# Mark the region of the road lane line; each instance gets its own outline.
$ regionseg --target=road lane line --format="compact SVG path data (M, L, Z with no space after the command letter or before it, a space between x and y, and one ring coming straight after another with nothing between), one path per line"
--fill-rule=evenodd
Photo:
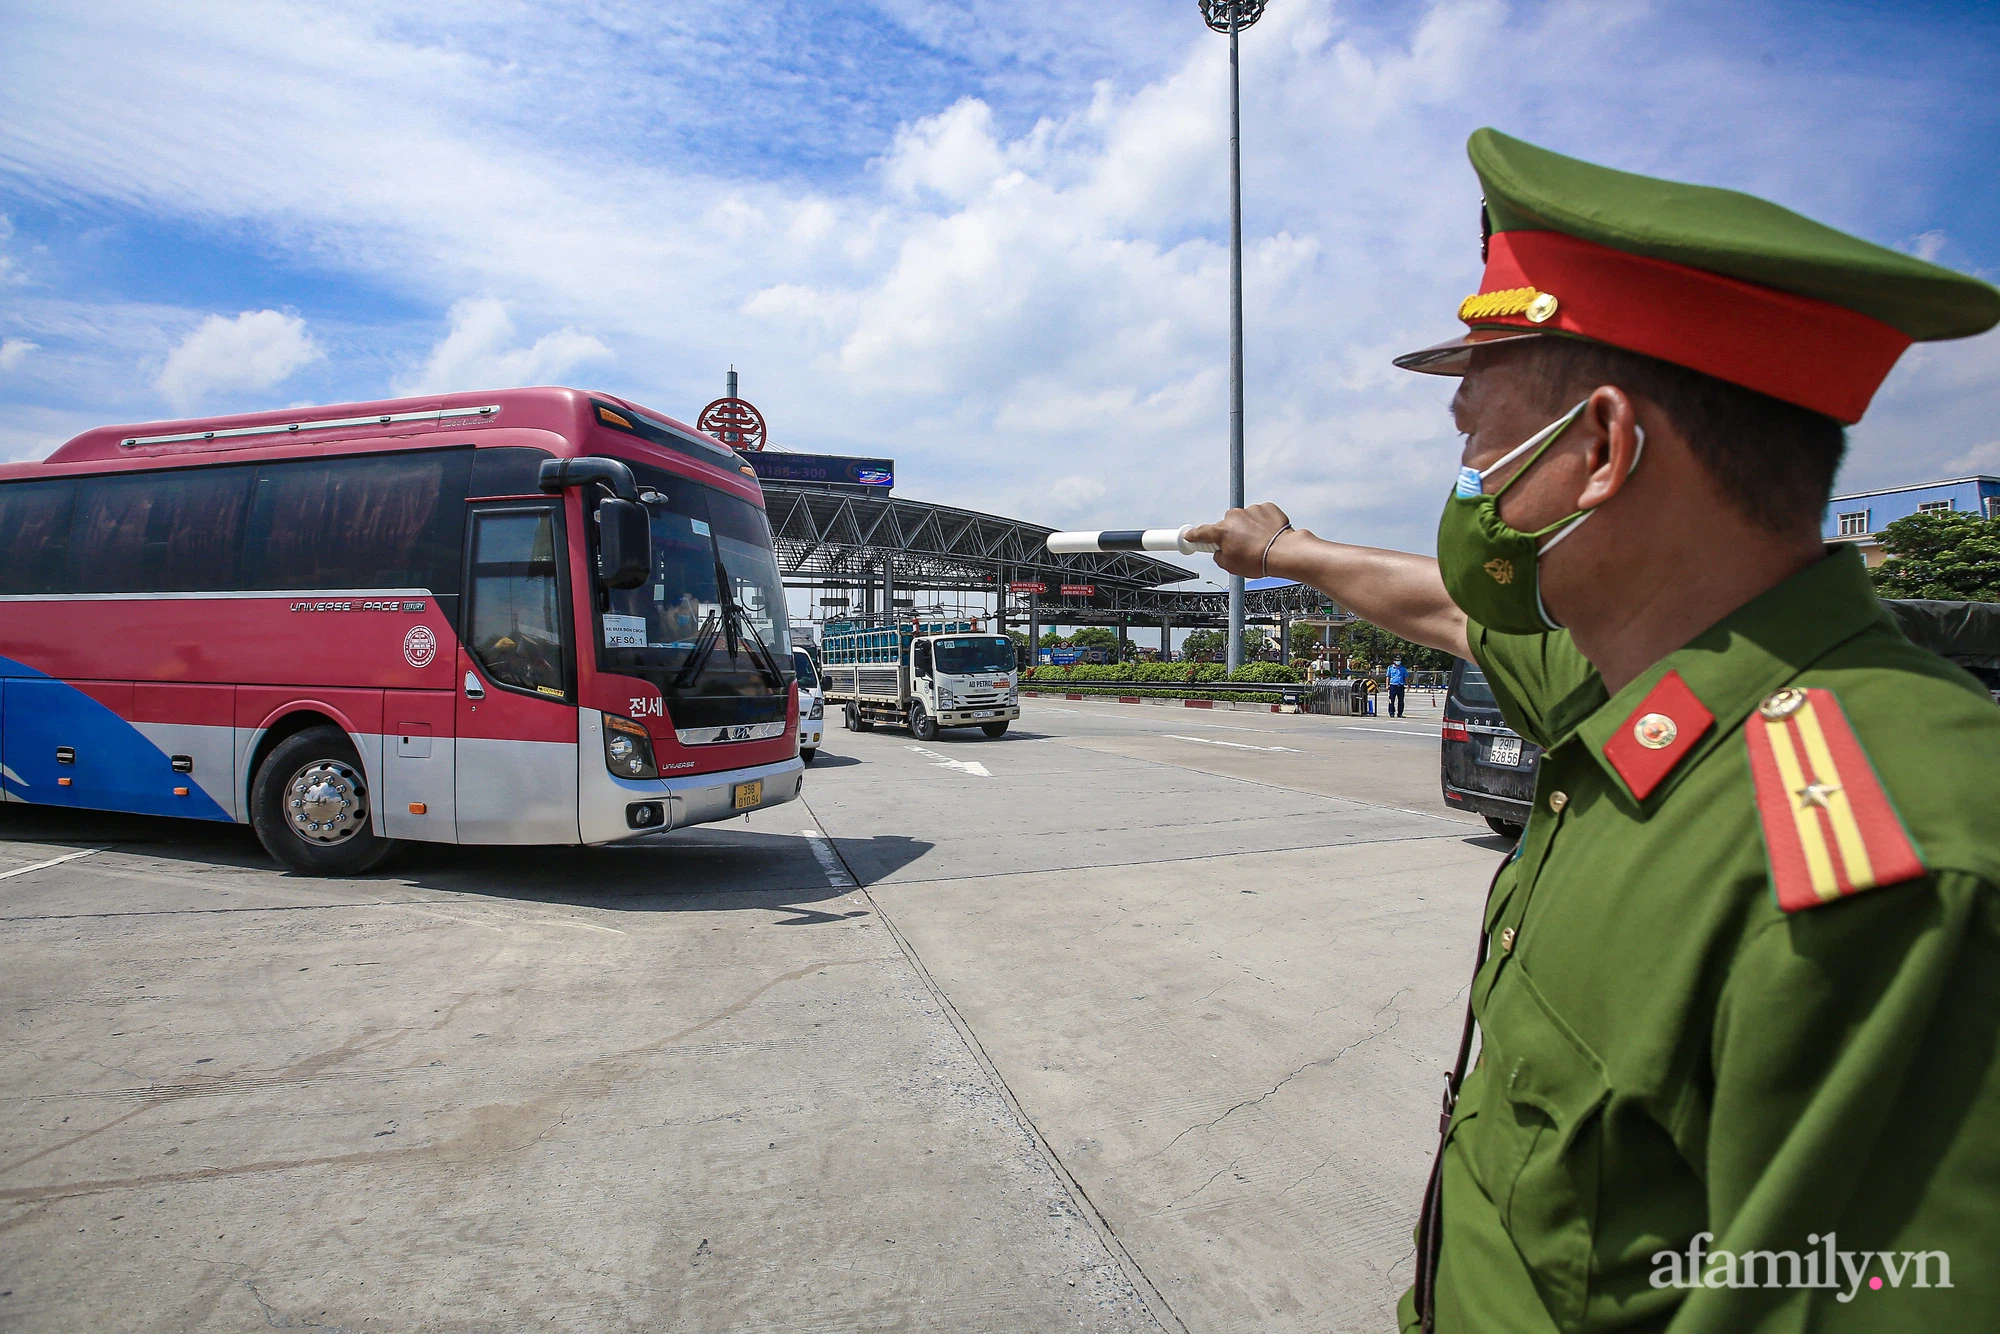
M820 865L830 887L841 889L856 888L856 882L847 874L829 843L826 835L818 829L807 829L802 831L815 858Z
M1214 739L1172 734L1161 734L1170 739L1175 739L1202 744L1270 753L1303 753L1293 748L1278 746L1261 746Z
M94 848L68 854L37 863L0 872L0 880L19 876L93 855L107 849L101 848Z

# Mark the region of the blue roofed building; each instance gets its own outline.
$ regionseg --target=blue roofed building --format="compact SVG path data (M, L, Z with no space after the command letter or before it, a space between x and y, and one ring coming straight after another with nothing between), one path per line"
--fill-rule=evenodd
M1869 567L1879 566L1887 556L1877 541L1880 531L1895 520L1917 513L1936 510L1961 512L2000 520L2000 476L1977 475L1960 478L1833 496L1824 517L1823 537L1830 543L1852 543L1860 548Z

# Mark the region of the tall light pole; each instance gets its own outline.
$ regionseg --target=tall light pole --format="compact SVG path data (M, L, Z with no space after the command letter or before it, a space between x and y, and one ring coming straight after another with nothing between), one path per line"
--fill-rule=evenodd
M1230 41L1231 288L1231 371L1230 506L1237 509L1245 505L1242 301L1242 241L1240 163L1240 106L1237 34L1255 23L1265 11L1267 0L1197 0L1206 25L1216 32L1228 34ZM1243 576L1230 575L1228 585L1229 630L1227 652L1227 668L1232 673L1242 665L1245 622L1245 582Z

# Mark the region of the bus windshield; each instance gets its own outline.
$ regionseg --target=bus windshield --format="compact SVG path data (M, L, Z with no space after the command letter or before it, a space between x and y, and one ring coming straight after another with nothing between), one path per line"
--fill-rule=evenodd
M631 465L652 518L653 576L638 588L605 591L602 656L605 669L659 679L665 693L704 695L780 694L791 663L789 617L768 523L761 509L721 490L636 463Z
M1012 640L1002 637L965 637L936 640L936 662L938 672L957 675L1009 672L1015 667Z

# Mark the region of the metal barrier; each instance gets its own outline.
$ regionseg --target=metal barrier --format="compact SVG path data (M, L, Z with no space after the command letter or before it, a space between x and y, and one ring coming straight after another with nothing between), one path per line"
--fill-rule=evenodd
M1370 682L1363 678L1334 678L1317 682L1311 687L1312 697L1311 712L1330 715L1366 715Z

